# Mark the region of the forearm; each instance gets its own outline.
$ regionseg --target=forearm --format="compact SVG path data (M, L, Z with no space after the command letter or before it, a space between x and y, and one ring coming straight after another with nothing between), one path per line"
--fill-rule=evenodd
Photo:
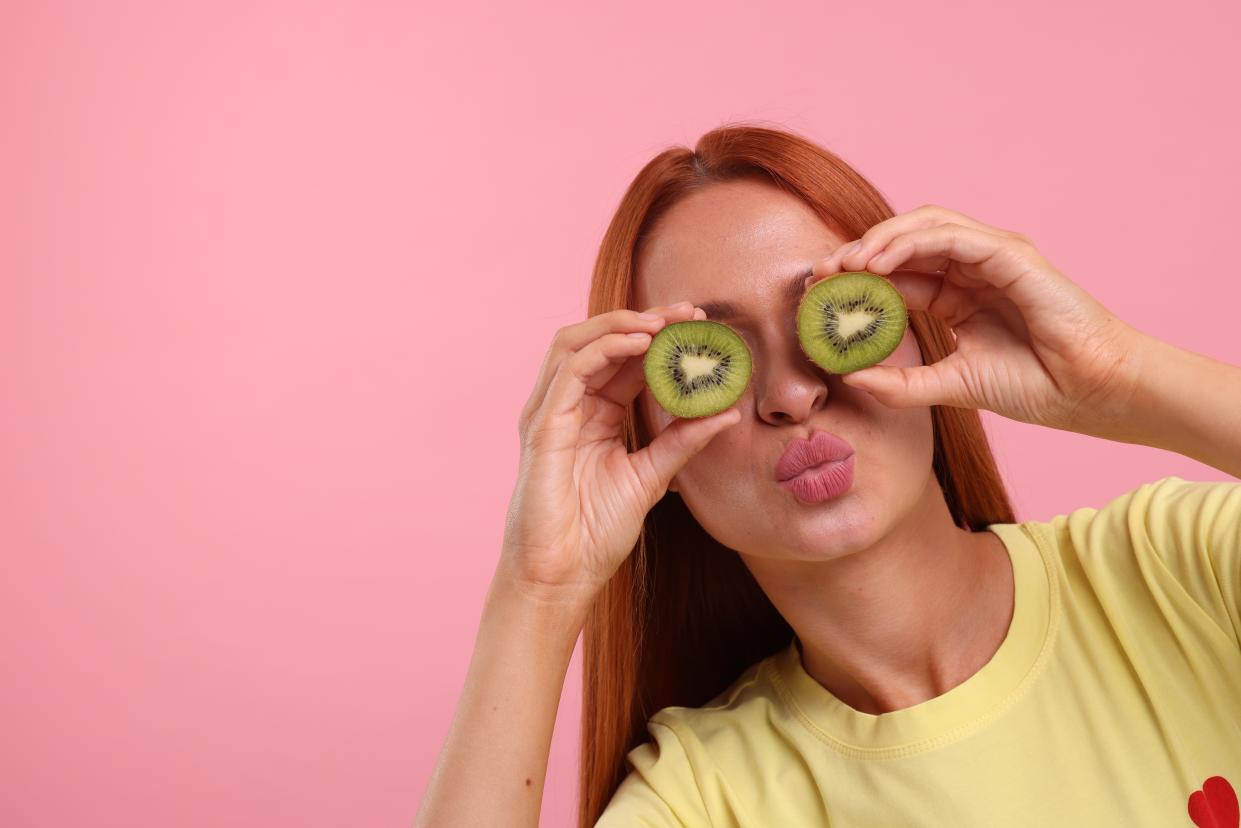
M490 587L464 686L448 735L424 797L415 826L537 826L552 734L567 667L587 613L588 603L542 600L522 590L498 571Z
M1241 479L1241 368L1175 346L1143 333L1137 338L1142 356L1133 362L1140 374L1135 380L1127 441L1169 450L1197 460Z

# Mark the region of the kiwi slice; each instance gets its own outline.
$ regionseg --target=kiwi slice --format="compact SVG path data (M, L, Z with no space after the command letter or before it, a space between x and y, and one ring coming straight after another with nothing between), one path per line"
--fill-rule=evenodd
M797 324L800 347L810 359L830 373L843 374L876 364L892 353L902 340L908 321L907 307L900 292L884 277L865 271L856 271L834 275L813 285L800 302L797 315Z
M748 385L752 371L751 353L743 339L729 326L709 320L690 320L667 325L654 336L644 358L644 374L648 388L658 404L672 415L682 418L696 418L708 416L727 409L740 398Z

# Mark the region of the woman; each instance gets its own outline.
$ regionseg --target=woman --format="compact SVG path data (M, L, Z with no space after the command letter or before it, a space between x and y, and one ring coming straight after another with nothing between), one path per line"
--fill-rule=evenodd
M980 407L1025 422L1174 451L1241 476L1241 369L1163 343L1123 323L1046 261L1028 238L932 205L895 216L879 192L839 158L794 134L760 127L728 126L652 159L628 190L601 245L585 321L558 331L519 422L522 457L500 557L456 716L422 807L419 825L536 825L555 712L576 636L585 628L580 825L1237 825L1235 790L1241 777L1241 484L1162 479L1048 522L1016 523L976 411ZM794 322L797 299L817 280L855 269L886 275L906 298L911 322L903 342L878 366L842 376L824 373L800 352ZM641 357L662 325L691 318L724 320L747 339L755 370L743 398L727 411L700 420L673 420L642 387ZM852 473L827 500L805 500L781 480L782 458L827 445L852 453Z

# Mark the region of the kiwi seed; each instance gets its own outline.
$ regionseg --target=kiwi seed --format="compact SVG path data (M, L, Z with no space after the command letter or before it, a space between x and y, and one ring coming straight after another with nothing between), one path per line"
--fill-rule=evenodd
M748 385L752 370L751 354L744 340L729 326L709 320L690 320L667 325L654 336L644 358L644 374L648 388L659 405L674 416L684 418L700 418L725 410L739 399Z
M859 370L880 362L896 349L904 335L908 320L907 308L902 296L888 279L866 271L837 274L814 284L802 299L797 312L797 327L801 348L809 358L829 373L841 374Z

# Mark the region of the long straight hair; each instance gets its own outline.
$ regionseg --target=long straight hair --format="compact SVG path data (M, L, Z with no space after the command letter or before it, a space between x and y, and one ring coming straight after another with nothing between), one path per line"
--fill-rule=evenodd
M592 827L626 775L625 754L646 740L645 721L666 705L701 706L728 687L742 671L791 642L792 631L735 552L716 541L696 522L677 493L670 492L648 513L635 547L598 596L583 628L583 673L578 820L580 828ZM635 306L633 275L641 244L667 210L688 194L717 182L746 178L762 180L801 198L832 230L847 240L859 237L869 228L895 214L876 187L834 154L789 131L746 123L731 123L703 135L694 149L670 147L650 160L627 189L602 240L593 271L587 315ZM956 525L977 532L993 522L1014 523L1014 514L976 409L931 406L934 434L933 469ZM925 311L910 311L910 325L927 365L940 360L956 348L948 326ZM651 436L635 400L628 408L623 437L630 452L647 445Z

